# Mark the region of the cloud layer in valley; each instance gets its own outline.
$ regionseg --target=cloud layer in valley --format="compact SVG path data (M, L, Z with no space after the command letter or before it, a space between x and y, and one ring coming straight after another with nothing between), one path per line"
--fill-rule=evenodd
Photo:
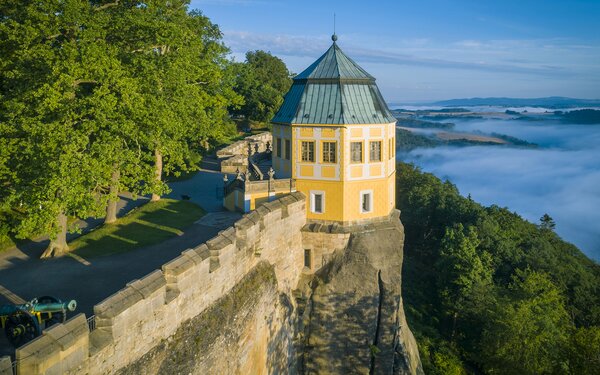
M474 199L486 205L496 204L508 208L534 223L538 223L541 216L547 212L557 223L556 232L566 240L575 244L590 257L600 261L600 153L600 126L560 125L534 125L517 121L484 121L457 123L457 130L480 130L487 133L494 132L509 134L542 145L540 149L523 149L483 146L458 148L450 147L416 150L402 158L421 166L425 170L452 181L464 195L471 194Z

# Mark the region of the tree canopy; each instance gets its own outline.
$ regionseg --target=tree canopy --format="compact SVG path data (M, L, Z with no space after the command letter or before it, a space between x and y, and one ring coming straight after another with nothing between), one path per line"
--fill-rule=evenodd
M233 76L219 29L200 13L188 10L189 0L157 0L116 2L75 0L39 2L8 0L0 4L0 50L3 56L0 62L0 177L2 210L12 212L12 232L22 238L45 233L53 238L46 255L61 254L66 250L67 217L83 218L115 213L114 204L120 191L127 190L137 194L152 193L155 200L168 189L161 176L192 168L190 161L192 150L220 142L234 131L226 109L241 102L241 98L233 91Z
M600 319L600 265L586 257L574 246L561 240L553 231L554 223L549 215L544 215L540 225L529 223L516 214L498 206L484 207L470 199L461 196L455 186L408 164L399 163L397 169L397 203L406 232L403 272L403 293L408 321L417 339L425 371L432 374L477 372L493 374L529 374L552 373L589 374L598 372L600 353L599 337Z
M244 104L238 109L233 109L234 113L245 116L248 119L263 122L267 122L272 119L283 102L283 97L289 89L292 83L291 74L282 60L264 51L257 50L246 52L246 62L237 64L236 69L235 91L244 98Z

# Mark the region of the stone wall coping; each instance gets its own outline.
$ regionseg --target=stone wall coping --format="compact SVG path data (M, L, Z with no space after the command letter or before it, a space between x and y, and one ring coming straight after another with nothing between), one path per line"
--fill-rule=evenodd
M58 343L63 351L71 346L79 340L83 336L89 334L89 328L85 314L80 313L75 316L63 324L57 324L43 331L43 334L48 336Z
M181 255L165 264L163 264L161 268L165 276L168 277L172 276L176 277L180 275L193 268L197 264L189 257Z
M193 249L185 249L181 254L181 256L189 258L193 263L197 265L202 263L204 260L200 255L198 252Z
M94 312L97 317L107 318L111 318L115 317L143 299L143 295L129 285L114 294L110 296L100 303L94 306Z
M125 285L132 288L141 294L144 299L150 297L151 295L165 286L166 286L166 281L164 276L161 270L156 270L138 280L135 280Z
M207 245L205 243L198 246L193 250L204 260L208 259L210 256L210 251Z

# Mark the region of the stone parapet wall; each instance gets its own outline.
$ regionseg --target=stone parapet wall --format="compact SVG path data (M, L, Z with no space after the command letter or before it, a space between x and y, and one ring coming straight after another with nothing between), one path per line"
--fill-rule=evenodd
M248 156L248 149L250 144L253 148L253 152L264 152L267 150L268 146L272 144L272 134L269 132L264 132L257 134L244 138L244 139L231 144L217 151L216 154L218 158L223 158L230 157L235 155L239 155Z
M276 200L264 204L206 243L185 251L178 257L141 279L130 282L127 286L94 307L96 329L90 333L85 316L81 313L63 324L56 325L45 331L42 335L16 351L19 374L106 374L113 373L137 360L163 340L173 335L182 323L198 315L227 293L263 259L273 265L280 291L289 294L297 284L302 272L303 258L302 235L301 230L306 222L305 196L301 193L293 193Z
M12 364L11 358L8 356L2 356L4 357L0 357L0 375L13 375Z
M248 160L247 156L243 155L235 155L227 159L221 161L221 172L226 173L235 173L239 172L244 174L248 168Z

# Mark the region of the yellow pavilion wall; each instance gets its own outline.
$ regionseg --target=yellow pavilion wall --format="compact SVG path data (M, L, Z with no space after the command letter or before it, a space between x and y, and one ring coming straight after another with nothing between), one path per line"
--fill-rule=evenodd
M390 174L387 178L355 181L324 181L318 180L298 179L296 182L297 191L303 192L307 197L307 219L331 222L342 222L346 224L356 223L366 219L371 219L379 217L387 217L395 205L395 173ZM325 192L324 213L317 213L311 212L310 201L310 191L321 191ZM360 192L367 190L372 190L373 194L373 207L372 211L363 213L360 208L361 200Z

